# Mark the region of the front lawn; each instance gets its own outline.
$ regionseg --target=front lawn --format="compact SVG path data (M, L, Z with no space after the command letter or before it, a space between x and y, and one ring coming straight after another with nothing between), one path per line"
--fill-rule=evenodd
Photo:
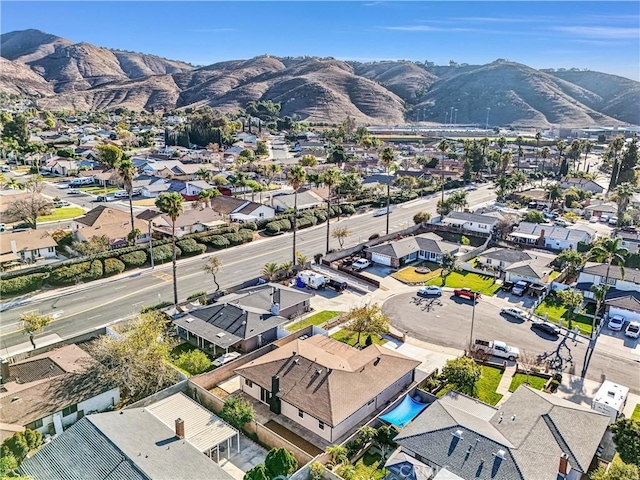
M481 377L476 383L476 396L479 400L492 405L496 405L503 395L497 393L496 390L501 380L503 373L501 369L483 365L481 367Z
M439 278L441 269L439 264L432 262L423 262L414 266L409 266L391 274L392 277L402 282L410 284L425 282L433 278ZM416 272L416 269L421 267L430 269L429 273L420 273Z
M104 195L108 194L113 193L120 189L116 187L112 187L92 186L79 186L78 189L86 193L97 195Z
M532 375L528 375L520 373L516 373L513 378L509 388L509 392L513 392L522 384L527 384L531 387L538 390L542 390L546 382L546 379Z
M286 327L289 332L293 332L301 329L311 325L319 326L338 316L342 312L330 311L321 311L304 319L297 322Z
M637 404L635 407L631 417L633 420L640 421L640 404Z
M342 329L331 335L331 337L341 342L345 343L354 347L362 348L366 347L367 334L360 334L360 343L357 343L358 334L347 330ZM373 343L380 345L386 344L386 340L379 335L375 334L371 335Z
M540 305L536 308L534 313L542 317L548 316L548 320L553 323L559 324L559 321L562 320L562 325L567 326L567 321L566 317L567 309L559 300L557 296L552 293L550 293ZM590 336L592 331L592 318L579 314L574 316L573 323L575 328L577 325L582 335Z
M63 220L75 218L84 215L85 211L79 207L61 207L53 210L51 214L43 216L38 217L37 222L46 222Z
M492 296L496 294L500 289L500 285L496 283L493 276L485 276L470 272L453 272L446 277L445 286L453 288L468 288L483 295ZM438 276L437 278L433 278L426 283L428 285L442 286L441 278Z

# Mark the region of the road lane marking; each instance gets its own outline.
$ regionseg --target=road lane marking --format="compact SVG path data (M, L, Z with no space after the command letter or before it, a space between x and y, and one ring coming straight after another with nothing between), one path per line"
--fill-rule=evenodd
M146 302L142 301L139 301L141 302L137 302L132 304L134 306L141 305Z
M97 318L102 316L102 314L100 314L90 317L88 317L87 320L89 320Z

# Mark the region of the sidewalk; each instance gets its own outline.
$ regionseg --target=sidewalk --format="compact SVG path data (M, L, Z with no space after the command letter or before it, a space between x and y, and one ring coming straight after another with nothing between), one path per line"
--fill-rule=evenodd
M509 388L511 384L513 377L516 373L517 368L515 363L506 367L502 376L499 384L496 389L497 393L502 395L502 397L497 404L497 407L503 403L511 396L511 392L509 392Z

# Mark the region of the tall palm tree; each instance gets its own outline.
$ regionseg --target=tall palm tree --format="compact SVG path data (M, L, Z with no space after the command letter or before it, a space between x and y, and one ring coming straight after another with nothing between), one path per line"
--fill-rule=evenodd
M329 251L330 237L330 225L331 199L333 192L333 187L340 183L342 172L337 169L333 168L326 171L322 174L322 181L328 189L327 200L327 219L326 242L326 253L330 252Z
M124 190L128 193L131 225L131 241L134 242L136 237L132 202L133 188L133 180L136 174L136 169L130 159L124 159L118 164L117 169L118 174L122 180L124 185Z
M555 209L556 202L563 197L563 191L559 183L547 184L546 189L549 194L549 200L551 203L551 209Z
M519 135L516 139L517 151L518 160L517 163L517 169L520 170L520 161L524 154L524 149L523 151L522 145L524 141L523 137Z
M196 174L200 180L202 180L208 182L213 179L213 172L210 170L203 167L200 167L196 172Z
M500 136L496 142L499 148L499 152L501 156L503 151L503 150L506 145L507 141L505 137L504 136Z
M573 162L573 170L577 170L576 163L579 162L580 157L582 150L582 142L578 140L573 140L569 147L569 155Z
M436 146L436 148L441 154L441 199L444 204L444 183L445 185L444 177L445 163L446 153L450 150L451 146L447 140L443 138Z
M617 204L618 208L618 216L619 220L621 220L628 206L630 199L634 196L635 192L634 186L627 182L625 182L620 184L616 187L615 192L612 198Z
M563 160L563 155L567 145L565 140L558 140L556 143L556 148L558 152L558 158L560 165L560 174L562 174L563 167L562 169L562 167L564 159Z
M219 257L211 256L207 261L203 267L203 270L207 273L213 275L213 280L216 286L215 292L218 292L220 290L220 286L217 281L216 276L219 273L223 266L223 264Z
M384 166L387 176L386 181L387 179L386 191L387 189L386 210L386 234L389 234L390 196L390 189L391 183L388 177L392 165L394 160L395 153L392 147L385 147L382 151L380 155L380 163Z
M607 269L604 284L608 285L610 270L611 266L614 265L618 266L622 280L625 275L624 265L626 256L629 252L627 249L621 246L622 239L619 237L613 238L609 237L603 239L600 243L592 247L587 258L600 262L607 263Z
M156 198L155 205L162 212L170 217L172 224L172 267L173 279L174 301L174 305L178 305L177 280L176 247L175 224L180 215L183 211L183 197L176 192L171 192L169 193L163 192Z
M542 168L541 170L544 176L545 166L545 161L549 158L551 153L549 147L544 146L546 147L543 147L540 153L540 155L542 159Z
M264 172L265 176L268 180L268 188L277 174L281 172L281 167L277 164L274 163L267 165Z
M588 155L592 150L594 146L594 145L593 141L589 140L584 140L582 143L583 148L584 152L584 168L586 172L587 166L587 159Z
M294 192L294 209L292 221L293 240L292 261L295 266L295 263L297 254L296 249L297 221L297 215L298 211L297 207L298 191L300 187L304 184L306 176L305 170L299 165L294 165L287 175L287 179Z
M504 152L502 152L500 157L501 169L502 173L504 174L509 166L512 164L513 158L513 153L509 150Z
M536 149L535 153L536 165L537 163L539 150L540 142L542 138L542 136L540 132L536 132L535 136L536 144Z
M490 144L490 141L488 137L484 137L477 143L480 145L482 154L482 158L483 166L486 165L487 157L487 150ZM482 178L482 173L480 168L480 178Z
M618 135L609 143L609 148L614 151L614 160L610 183L607 195L614 189L618 182L618 178L621 166L621 162L619 159L619 153L622 149L624 147L625 141L624 137L622 135Z
M607 293L609 289L609 285L605 284L599 285L592 285L590 289L596 301L596 306L592 321L592 333L591 337L593 338L595 334L596 327L598 314L601 306L604 301L605 301Z

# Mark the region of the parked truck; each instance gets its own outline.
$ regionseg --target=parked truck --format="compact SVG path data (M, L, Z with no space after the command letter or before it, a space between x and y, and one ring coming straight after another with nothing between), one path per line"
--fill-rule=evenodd
M489 341L477 339L476 338L474 346L476 351L480 351L490 355L514 361L519 357L520 353L516 347L512 347L501 341Z
M324 288L328 280L322 275L318 273L314 272L310 270L304 270L299 273L298 277L302 283L306 286L311 288L316 289Z

